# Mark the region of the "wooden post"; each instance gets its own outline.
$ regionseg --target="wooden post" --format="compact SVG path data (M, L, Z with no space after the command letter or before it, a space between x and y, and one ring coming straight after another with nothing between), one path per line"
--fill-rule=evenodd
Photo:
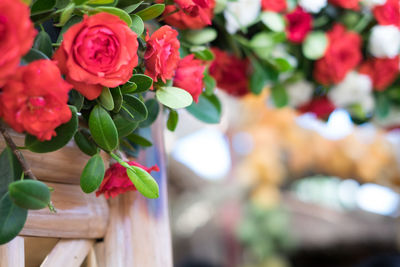
M25 260L24 251L24 239L21 237L17 237L8 243L4 245L0 246L0 267L24 267L25 263L24 258Z

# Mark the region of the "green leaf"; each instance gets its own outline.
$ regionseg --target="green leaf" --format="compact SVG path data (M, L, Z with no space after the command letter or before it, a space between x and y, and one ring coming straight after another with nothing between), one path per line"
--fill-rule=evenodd
M194 53L195 57L201 60L208 61L210 61L214 59L214 55L212 51L205 47L201 46L199 47L193 47L189 50L193 53Z
M120 138L128 135L131 133L138 127L139 123L137 122L131 121L124 118L121 115L117 114L114 118L113 120L115 125L117 129L118 135Z
M131 13L139 7L143 2L144 1L140 1L140 2L133 4L123 8L127 13Z
M221 112L221 105L218 99L215 95L207 96L203 94L201 95L200 95L198 103L194 103L185 109L189 110L187 111L202 122L214 124L220 122Z
M95 143L94 143L90 137L90 132L86 129L82 129L78 131L77 131L74 137L74 140L79 149L86 154L90 156L92 156L98 153L99 149Z
M44 13L51 10L55 7L56 3L56 0L36 0L32 6L31 11L31 15L35 15L39 14Z
M84 97L79 92L75 90L71 90L69 93L69 104L74 105L78 112L82 109L84 102Z
M267 78L264 70L261 65L254 60L251 60L254 71L251 75L249 83L251 92L252 92L257 95L261 93L264 88L266 81Z
M99 154L97 154L90 158L85 167L81 175L80 181L80 185L82 189L82 191L86 193L90 193L96 190L100 185L103 180L105 172L105 168L103 160Z
M144 103L138 98L132 95L123 95L123 109L131 114L132 118L130 120L138 122L143 121L147 118L148 114L147 108L146 107ZM128 119L130 118L128 117L124 117Z
M45 208L49 204L50 200L50 191L47 185L42 182L35 180L19 180L21 181L16 181L10 184L8 188L10 197L16 205L22 208L35 210Z
M263 24L273 31L278 32L283 32L285 29L285 21L282 15L278 14L280 13L265 11L267 12L262 12L260 17Z
M184 31L184 36L187 41L195 45L200 45L205 44L211 42L216 39L217 35L217 33L215 29L211 28L203 28L205 29L197 30L189 30L185 32Z
M149 140L137 134L131 133L133 134L128 135L127 138L130 141L134 143L144 147L148 147L152 146L152 142Z
M271 92L272 90L272 98L274 102L276 107L283 107L287 105L288 101L288 97L287 93L285 89L282 85L277 85L273 87L272 86Z
M142 128L150 126L157 118L159 111L160 107L158 101L157 101L154 99L149 99L145 101L145 104L148 111L148 115L147 119L141 122L140 122L139 126Z
M270 55L275 45L275 43L273 37L270 33L262 32L260 32L253 36L253 37L250 41L250 45L253 49L254 51L261 59L270 60Z
M311 60L315 60L319 59L324 56L326 50L328 45L328 39L326 33L322 31L317 31L308 34L302 46L302 51L305 57Z
M120 110L122 106L123 98L121 91L119 87L114 87L116 88L110 88L110 91L113 99L114 105L114 107L113 112L118 113Z
M129 26L127 27L131 27L132 23L132 22L131 18L127 12L122 9L116 8L117 7L105 6L102 6L94 8L99 12L106 12L117 16L122 20Z
M289 62L289 61L284 58L277 58L273 61L275 61L275 65L280 72L285 72L289 71L293 69L293 67Z
M59 22L57 25L57 26L61 27L65 25L67 22L72 16L75 9L75 5L74 3L70 3L63 11L61 14Z
M106 109L110 111L114 109L114 103L112 95L109 88L107 87L103 87L103 89L99 97L100 102L102 106Z
M2 152L0 155L0 199L7 193L8 189L8 185L12 182L17 180L21 177L22 173L22 169L20 164L18 160L9 147L6 147Z
M89 0L88 4L97 5L110 4L112 4L117 1L113 0Z
M143 92L148 90L149 89L150 89L153 84L153 80L150 77L143 74L135 74L131 77L130 81L135 83L137 86L137 90L136 88L135 93Z
M40 31L36 37L34 43L33 48L34 48L42 52L49 58L51 58L53 53L52 44L52 42L49 35L44 31Z
M128 81L128 82L123 85L120 87L122 95L123 94L125 94L134 92L137 88L138 87L136 83Z
M46 59L49 60L49 58L42 52L34 48L31 48L29 52L21 59L21 63L22 65L26 65L36 60L42 59Z
M80 16L74 16L70 18L61 29L60 33L57 39L57 43L61 43L63 39L63 34L72 26L82 21L82 17Z
M31 135L27 134L25 138L25 146L31 151L38 153L45 153L55 151L65 146L72 138L75 134L78 127L78 120L77 111L74 106L69 106L72 113L72 116L70 121L60 126L55 129L57 135L53 137L50 141L45 141L41 142L35 137Z
M207 95L213 95L216 87L216 82L214 78L208 74L205 74L203 79L205 86L205 92L203 92Z
M135 14L132 14L131 17L132 23L131 28L139 37L144 31L144 24L142 18Z
M162 87L156 91L156 96L159 102L168 107L175 109L184 108L190 105L193 101L193 99L191 95L186 91L180 88L174 87Z
M179 118L178 113L174 110L170 110L167 122L167 126L168 130L172 131L172 133L176 129Z
M159 197L159 188L157 183L155 180L149 173L142 169L138 167L134 166L129 166L131 167L127 169L127 174L130 179L135 186L138 191L144 196L148 198L154 199Z
M93 138L96 143L103 149L109 152L117 148L118 144L118 133L115 125L109 113L100 106L96 105L91 112L89 118L89 128L91 132Z
M144 21L153 19L159 16L164 12L165 6L164 4L155 4L151 6L136 13L136 15L138 15Z
M388 98L385 94L381 93L377 93L377 98L375 112L378 118L382 119L388 116L390 111L390 106L391 106L390 102Z
M8 193L1 198L0 203L0 245L7 243L17 236L22 229L26 221L27 216L28 212L26 209L21 208L15 204L13 202L10 197Z

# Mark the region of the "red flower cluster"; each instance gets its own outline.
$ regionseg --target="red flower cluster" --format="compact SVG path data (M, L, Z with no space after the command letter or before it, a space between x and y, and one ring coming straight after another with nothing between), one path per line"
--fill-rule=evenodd
M278 12L282 12L286 10L287 9L287 5L286 0L262 0L262 9L268 11Z
M392 84L397 77L399 73L399 56L391 59L389 58L374 58L369 60L362 64L359 70L360 73L368 75L371 79L374 87L377 91L381 91L385 90L388 86Z
M72 84L80 93L90 100L97 98L101 93L103 86L110 87L114 87L126 83L132 75L133 69L137 66L138 62L137 50L138 48L137 35L117 16L107 13L99 13L90 17L86 16L82 22L74 25L64 34L61 46L55 53L54 58L57 61L62 73L66 75L66 80Z
M30 11L28 6L20 1L12 0L2 0L0 3L0 56L1 54L0 63L0 87L6 83L8 77L15 72L19 64L21 57L28 52L32 45L36 32L30 19Z
M358 65L362 58L360 49L361 45L361 37L356 33L346 31L342 25L337 24L328 32L329 44L324 56L315 63L314 68L314 78L320 83L325 85L336 84L343 80L347 73Z
M301 43L305 38L309 31L311 30L312 26L312 19L311 15L304 11L301 7L297 7L294 11L286 15L286 18L288 22L287 33L288 38L291 42L296 43Z
M373 13L375 17L379 24L384 25L395 25L400 28L400 4L399 0L386 0L385 4L383 5L375 6L373 10Z
M195 59L193 53L180 60L177 67L174 79L174 86L184 89L192 95L193 99L197 104L198 98L202 92L204 87L204 82L203 82L205 66L201 60Z
M55 128L69 121L71 117L71 112L67 104L68 98L68 93L72 86L63 80L59 70L54 62L47 60L37 60L26 66L20 67L12 77L6 83L0 96L0 108L6 122L15 130L19 132L27 131L29 133L36 136L40 141L49 140L56 135Z
M335 110L335 107L333 103L325 96L324 97L316 98L313 99L308 103L302 106L297 109L302 113L304 113L309 112L315 114L318 118L323 119L327 119L331 113Z
M103 180L97 192L96 191L96 196L101 196L99 195L104 194L105 198L114 197L120 194L124 193L128 191L135 191L136 188L129 178L127 174L127 169L118 163L115 163L110 166L106 172ZM143 169L149 173L152 171L160 171L157 165L148 168L137 163L133 161L127 162L131 166L135 166Z
M213 11L215 4L215 0L175 0L175 5L166 5L164 13L166 23L180 29L199 29L203 28L208 25L211 25L211 21L214 15Z
M145 74L151 77L155 82L161 79L165 83L167 79L173 78L178 62L180 58L179 53L180 44L177 38L178 32L169 26L163 26L153 33L150 38L149 36L146 37L147 47L144 57L146 70Z
M330 3L337 6L347 9L359 10L360 6L359 7L360 1L361 0L329 0Z
M209 74L214 77L217 83L217 87L223 90L232 95L237 96L243 96L249 93L248 79L247 76L249 66L249 62L245 59L240 59L221 50L217 48L211 48L215 56L215 59L212 63L209 68Z

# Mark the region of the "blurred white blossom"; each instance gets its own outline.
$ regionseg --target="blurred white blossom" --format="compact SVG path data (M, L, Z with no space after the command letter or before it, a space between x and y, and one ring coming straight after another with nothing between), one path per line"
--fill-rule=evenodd
M299 0L298 3L306 12L314 13L318 13L323 8L327 5L327 0Z
M298 107L310 101L312 97L314 89L313 85L309 82L305 80L301 80L287 86L286 89L288 96L289 100L288 101L290 106L294 107Z
M378 5L384 5L386 2L386 0L362 0L362 4L370 8L372 8Z
M261 9L261 0L238 0L233 2L229 1L224 11L224 15L226 20L226 28L228 32L232 34L238 31L241 27L246 27L255 21L259 14Z
M373 27L371 31L371 35L369 41L369 50L372 55L379 58L392 58L398 55L400 51L400 30L396 26L392 25L388 25L382 26L383 25L378 25Z

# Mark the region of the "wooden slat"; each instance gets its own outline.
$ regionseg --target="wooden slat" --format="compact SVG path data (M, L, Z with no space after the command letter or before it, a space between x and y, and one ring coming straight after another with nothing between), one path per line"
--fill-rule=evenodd
M104 242L97 242L96 244L95 242L94 248L96 259L98 267L105 267L105 246Z
M52 267L56 266L71 267L80 267L93 245L94 240L80 239L62 239L57 244L46 258L40 267Z
M8 243L4 245L0 246L0 267L24 267L24 239L21 237L17 237Z
M78 185L71 185L52 183L47 183L47 185L54 188L51 199L58 213L52 213L47 209L29 211L28 218L24 228L20 235L65 238L100 238L104 237L108 223L109 209L106 200L102 197L96 197L94 193L90 194L84 194Z

